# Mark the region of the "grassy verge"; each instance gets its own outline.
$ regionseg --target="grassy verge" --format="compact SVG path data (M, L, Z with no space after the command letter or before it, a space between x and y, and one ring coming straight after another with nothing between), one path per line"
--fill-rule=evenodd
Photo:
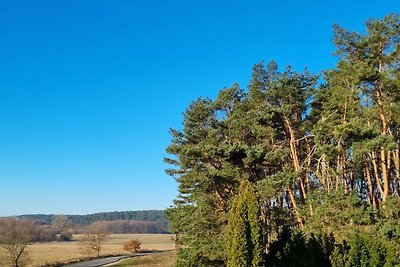
M155 266L164 267L173 267L176 259L176 255L175 252L166 252L158 254L137 257L125 260L123 260L111 266L116 267L150 267L157 267Z

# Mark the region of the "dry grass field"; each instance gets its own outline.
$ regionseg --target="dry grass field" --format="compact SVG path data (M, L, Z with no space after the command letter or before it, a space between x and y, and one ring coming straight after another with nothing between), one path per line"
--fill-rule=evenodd
M31 262L28 266L34 267L41 266L48 264L60 263L85 258L86 256L79 242L80 235L74 235L74 240L69 242L60 242L36 243L29 247L28 249ZM169 250L175 248L170 234L113 234L104 244L101 251L101 255L106 255L127 254L122 248L122 245L132 238L139 240L142 244L140 249L147 250ZM0 267L7 266L6 255L4 251L0 249Z
M176 259L176 255L175 252L164 252L166 253L145 256L124 260L113 265L111 266L116 267L173 267Z

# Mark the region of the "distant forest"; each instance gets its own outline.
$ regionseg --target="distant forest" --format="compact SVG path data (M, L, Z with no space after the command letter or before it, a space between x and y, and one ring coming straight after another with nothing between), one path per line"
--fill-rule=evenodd
M126 233L134 232L145 233L160 233L169 232L169 223L162 210L146 210L144 211L126 211L104 212L85 215L66 215L72 224L77 227L87 226L96 223L101 223L107 226L111 232ZM21 215L16 217L20 219L26 219L40 222L41 223L50 225L56 215L52 214L31 214L27 215ZM113 221L119 230L113 230L109 221ZM125 226L122 227L123 223Z

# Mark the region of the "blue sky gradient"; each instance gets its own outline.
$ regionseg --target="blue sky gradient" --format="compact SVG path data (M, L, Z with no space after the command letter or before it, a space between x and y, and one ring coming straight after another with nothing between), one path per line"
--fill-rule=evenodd
M213 98L222 87L238 82L245 89L250 78L252 64L273 59L282 67L289 65L300 71L306 66L315 73L334 67L336 60L332 43L332 25L336 23L348 29L362 32L367 18L380 18L389 13L399 13L399 0L331 1L276 1L144 0L2 0L0 6L0 216L33 213L79 214L107 211L163 209L169 206L177 193L176 182L164 173L163 157L170 140L168 128L181 128L182 113L192 100L200 96Z

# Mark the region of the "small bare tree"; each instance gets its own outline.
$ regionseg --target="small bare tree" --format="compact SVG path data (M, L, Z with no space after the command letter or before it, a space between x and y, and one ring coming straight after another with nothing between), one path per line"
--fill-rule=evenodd
M88 227L86 232L83 236L80 241L80 243L87 255L90 257L94 254L98 257L100 256L100 252L103 244L109 237L109 233L102 227L94 225Z
M126 251L131 252L137 252L139 251L141 246L141 242L135 239L132 239L130 240L126 243L123 245L123 249Z
M56 232L58 236L58 241L68 241L72 238L72 234L69 232L68 231L72 224L71 222L66 215L55 215L52 220L52 227Z
M31 244L35 231L36 226L32 221L24 220L19 220L12 218L0 220L0 246L7 252L9 261L12 267L19 267L27 265L29 262L29 257L28 253L27 248Z

